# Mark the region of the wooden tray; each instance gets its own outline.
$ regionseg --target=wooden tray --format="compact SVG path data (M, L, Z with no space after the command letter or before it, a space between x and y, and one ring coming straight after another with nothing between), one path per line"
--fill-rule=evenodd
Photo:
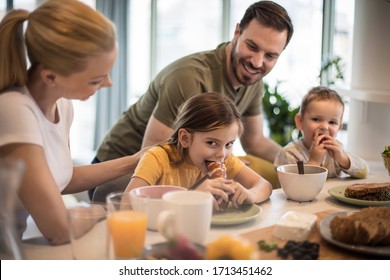
M378 256L373 256L365 254L353 252L342 248L337 247L327 242L321 238L319 230L319 225L321 220L325 217L336 212L332 210L329 210L316 213L317 217L317 226L313 230L307 239L312 242L316 242L320 244L319 259L322 260L355 260L374 259L378 259ZM278 239L273 236L272 233L274 226L268 227L253 231L242 234L240 236L247 239L252 242L257 242L261 240L270 241L274 240L278 240L278 247L283 247L287 241ZM259 258L267 260L277 260L282 259L277 254L276 250L269 252L265 252L260 250Z

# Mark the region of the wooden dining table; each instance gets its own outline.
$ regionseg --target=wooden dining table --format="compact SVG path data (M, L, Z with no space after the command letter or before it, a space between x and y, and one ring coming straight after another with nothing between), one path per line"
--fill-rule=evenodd
M278 246L282 246L286 241L275 238L272 233L275 224L282 215L289 211L295 211L309 213L317 215L317 224L312 231L308 238L309 241L320 243L319 259L337 260L348 259L380 259L384 256L373 255L346 249L331 244L322 238L319 229L320 222L325 217L334 213L349 211L356 211L365 206L348 203L339 200L329 194L329 190L336 187L349 185L354 183L383 182L390 182L390 177L382 161L377 161L368 161L370 169L368 177L364 179L354 179L347 176L336 178L328 179L321 191L313 201L307 202L297 202L287 199L282 189L275 189L268 200L258 205L261 209L260 213L254 218L242 223L237 224L219 225L212 225L207 239L206 244L224 235L237 235L250 241L256 243L261 240L279 242ZM21 246L23 254L26 259L43 260L56 259L54 260L72 259L71 248L70 244L58 246L50 246L43 237L38 237L23 240ZM147 231L145 246L167 241L156 231ZM280 259L275 251L269 252L270 253L259 251L259 259Z

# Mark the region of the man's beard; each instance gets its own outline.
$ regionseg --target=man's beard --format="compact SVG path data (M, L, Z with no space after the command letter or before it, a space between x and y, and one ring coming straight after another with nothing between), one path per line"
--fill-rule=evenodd
M238 70L241 64L244 64L244 59L242 58L237 57L236 53L237 41L233 42L232 43L231 54L230 58L231 62L231 70L235 78L241 85L245 86L249 86L254 84L260 80L264 75L263 75L257 79L254 80L252 76L246 75L239 75ZM244 67L243 65L241 66Z

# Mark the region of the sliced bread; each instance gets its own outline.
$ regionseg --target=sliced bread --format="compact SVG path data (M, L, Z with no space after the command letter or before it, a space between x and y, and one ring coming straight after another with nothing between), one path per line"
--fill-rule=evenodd
M344 192L345 197L359 199L363 200L378 201L385 201L390 200L390 183L361 183L359 184L353 184L347 187Z
M390 245L390 207L386 207L372 207L364 208L359 211L346 216L345 217L337 216L332 219L330 223L330 228L333 239L344 243L358 245Z

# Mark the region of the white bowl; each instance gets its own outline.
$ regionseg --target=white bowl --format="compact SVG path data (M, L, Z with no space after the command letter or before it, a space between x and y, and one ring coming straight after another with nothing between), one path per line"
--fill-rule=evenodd
M299 174L297 164L288 164L277 167L277 175L281 186L287 197L292 200L300 202L313 201L318 194L321 190L327 178L328 170L323 167L312 165L304 165L304 174Z
M182 191L187 189L179 186L165 185L153 185L149 186L139 187L134 189L130 191L130 199L134 210L141 211L146 213L148 218L148 229L153 230L157 230L157 218L160 212L163 211L163 202L162 197L165 193L173 191Z

